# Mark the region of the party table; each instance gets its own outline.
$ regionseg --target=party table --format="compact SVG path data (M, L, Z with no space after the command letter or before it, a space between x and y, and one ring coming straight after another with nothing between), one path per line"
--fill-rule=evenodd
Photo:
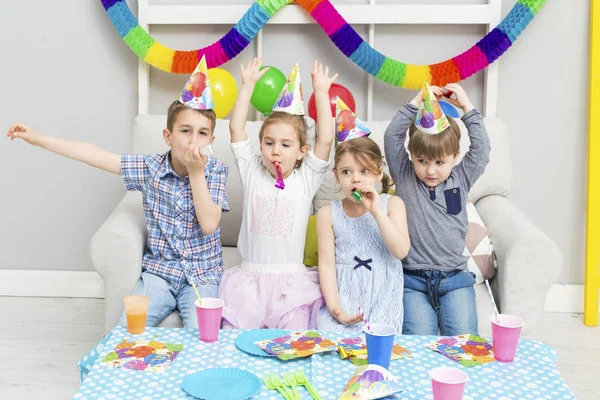
M126 327L117 327L79 362L81 384L74 398L81 399L193 399L181 389L182 381L189 375L208 368L234 367L246 370L261 378L267 374L276 373L282 376L287 371L303 369L323 399L337 399L357 367L350 362L342 359L335 351L287 361L271 358L254 356L240 351L235 344L235 338L245 330L221 330L219 340L214 343L203 343L199 339L197 330L166 328L147 328L145 333L138 335L129 334ZM557 352L538 340L521 339L514 363L505 364L494 362L467 368L424 346L440 338L433 336L397 336L394 341L412 353L411 357L391 361L390 371L404 387L404 392L393 398L408 399L432 399L431 383L428 372L435 367L447 366L459 368L465 371L469 377L465 392L465 400L510 399L554 399L576 399L556 368ZM159 342L183 344L183 348L164 372L143 371L111 367L101 361L124 340L150 340ZM280 394L263 386L259 394L253 397L259 399L283 399ZM318 332L330 340L339 340L349 336L326 332ZM300 392L304 400L312 398L303 388Z

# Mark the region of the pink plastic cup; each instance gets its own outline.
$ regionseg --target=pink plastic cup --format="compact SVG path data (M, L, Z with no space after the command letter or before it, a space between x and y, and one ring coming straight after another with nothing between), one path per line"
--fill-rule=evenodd
M492 340L495 359L500 362L513 362L517 349L521 331L524 324L523 320L515 316L503 314L499 314L499 322L497 322L495 316L491 316L492 330Z
M218 337L221 323L222 311L224 304L223 300L216 298L202 298L202 302L200 305L199 299L195 301L200 340L204 342L214 342L218 340Z
M447 367L438 367L440 368L435 368L430 371L430 375L432 382L433 400L462 400L464 395L465 386L468 379L468 375L460 369Z

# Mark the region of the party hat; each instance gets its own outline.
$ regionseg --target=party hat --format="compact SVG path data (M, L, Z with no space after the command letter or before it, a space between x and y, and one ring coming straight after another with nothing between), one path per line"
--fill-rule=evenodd
M296 115L305 115L304 108L302 90L298 65L297 63L289 76L273 107L273 111L280 111Z
M422 101L415 120L415 126L421 131L427 134L437 134L443 131L450 126L450 122L444 113L438 101L429 85L426 82L426 87L423 93Z
M378 399L404 392L403 388L390 372L386 369L378 365L369 364L365 366L359 367L346 385L342 394L338 400L371 399Z
M371 131L364 124L346 104L337 96L336 111L336 131L337 141L340 142L370 135Z
M206 61L204 54L199 63L183 88L179 101L183 104L190 108L201 110L205 110L214 109L214 105Z

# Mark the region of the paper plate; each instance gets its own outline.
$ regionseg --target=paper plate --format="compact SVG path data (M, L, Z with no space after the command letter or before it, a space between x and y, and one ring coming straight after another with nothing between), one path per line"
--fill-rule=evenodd
M270 329L257 329L244 332L237 337L235 343L238 348L239 349L249 354L257 356L268 357L275 357L254 344L254 342L273 339L287 335L290 332L286 330Z
M244 370L236 368L215 368L204 370L190 375L183 380L182 389L190 395L196 398L206 400L244 400L252 397L259 393L262 388L262 384L260 380L256 375Z

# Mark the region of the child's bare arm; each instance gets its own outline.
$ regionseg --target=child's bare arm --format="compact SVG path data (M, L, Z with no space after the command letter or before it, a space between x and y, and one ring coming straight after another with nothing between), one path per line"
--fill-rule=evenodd
M197 174L190 174L190 183L192 191L192 195L196 216L203 233L208 235L214 233L217 229L219 225L222 212L221 206L215 204L210 195L206 179L204 173L199 173Z
M388 249L393 256L398 259L403 259L407 256L410 249L410 241L407 223L406 209L403 200L396 196L391 196L388 200L388 213L381 212L372 214L378 226L385 244Z
M256 58L248 62L246 67L242 64L240 67L242 79L242 84L234 106L229 125L231 137L231 143L241 142L247 140L247 134L245 130L245 125L247 121L250 104L251 99L256 82L270 69L268 68L260 69L263 60Z
M317 214L317 226L319 277L321 288L325 301L328 310L333 317L341 323L346 325L358 322L362 319L361 315L349 315L346 311L341 308L337 283L337 276L335 258L335 241L332 224L332 211L331 206L326 206L321 208Z
M318 250L318 266L320 283L322 291L327 307L330 312L335 308L339 307L339 294L337 284L337 280L335 258L335 242L332 224L332 213L331 206L324 206L317 212L317 228Z
M323 70L323 65L314 60L313 69L311 73L313 89L315 98L317 117L317 137L314 150L315 156L322 160L328 161L333 142L334 134L333 117L332 119L329 97L329 89L338 76L337 72L330 79L329 74L329 67L327 66Z
M201 152L196 142L192 142L187 150L183 161L188 171L196 217L204 234L211 234L215 232L219 225L222 212L222 207L214 202L210 192L204 170L207 159ZM226 175L223 180L226 181ZM226 182L222 182L223 186Z
M32 145L41 147L47 150L71 159L82 162L97 168L116 174L121 174L121 157L117 154L105 151L92 144L51 137L38 133L28 126L20 123L15 123L9 130L7 135L12 140L17 139L21 139Z

